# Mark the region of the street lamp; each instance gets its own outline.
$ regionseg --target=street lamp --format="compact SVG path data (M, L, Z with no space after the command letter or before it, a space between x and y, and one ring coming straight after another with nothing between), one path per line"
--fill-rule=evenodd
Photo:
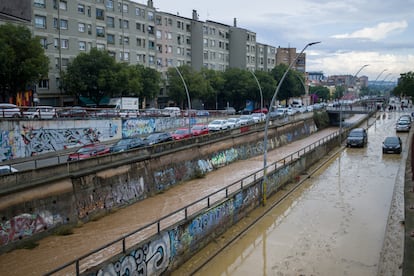
M254 71L250 71L249 69L249 71L253 76L259 88L261 100L261 111L259 112L263 112L263 95L261 87L259 82L257 78L253 72Z
M187 86L185 81L181 73L178 68L174 65L173 65L175 69L179 75L182 81L186 92L188 103L188 125L189 133L191 133L191 117L190 113L191 107L191 102Z
M376 78L374 82L376 84L377 81L382 74L386 71L388 70L386 69L385 69L382 71L381 72Z
M267 168L267 152L268 134L268 130L270 115L271 112L268 112L266 116L266 120L264 138L264 159L263 170L264 176L262 187L262 195L263 205L267 204L266 203L266 196ZM319 41L317 42L312 42L305 45L305 46L297 56L296 56L294 60L292 60L279 82L272 98L270 104L269 108L271 109L275 103L276 97L285 78L290 69L291 69L298 59L308 47L317 44L322 43Z

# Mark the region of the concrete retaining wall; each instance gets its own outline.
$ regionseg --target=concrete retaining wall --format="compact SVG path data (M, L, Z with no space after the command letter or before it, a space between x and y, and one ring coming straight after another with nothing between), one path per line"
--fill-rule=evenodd
M156 275L169 274L210 242L228 229L261 203L261 178L257 181L228 197L228 199L200 212L187 220L179 223L160 233L140 243L123 254L118 255L98 266L90 269L81 275L118 275L127 270L131 273L137 273L141 275ZM338 139L333 139L309 152L288 164L269 173L267 185L267 191L269 195L275 193L285 184L317 162L334 148L338 146Z
M89 169L81 169L65 177L45 179L37 185L22 184L21 188L0 198L0 214L3 219L0 225L0 234L1 250L11 248L24 240L42 237L62 224L75 224L79 221L86 222L95 217L103 215L113 210L131 204L169 188L183 181L188 180L200 173L206 173L216 168L238 160L252 157L263 153L263 128L227 136L210 136L208 141L203 138L187 147L181 148L167 144L154 147L150 153L148 149L143 149L144 156L131 156L127 159L123 153L121 157L107 156L93 160L86 160ZM311 119L269 129L269 148L275 148L308 135L317 130L312 118ZM74 166L85 167L82 162L75 162Z

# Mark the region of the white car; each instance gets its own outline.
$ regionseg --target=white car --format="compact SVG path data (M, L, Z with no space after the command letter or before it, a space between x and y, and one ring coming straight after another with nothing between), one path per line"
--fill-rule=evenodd
M208 126L209 131L215 131L226 130L228 128L227 124L227 120L222 120L218 119L209 123Z
M21 117L21 112L19 107L18 107L14 104L4 103L0 103L0 118L17 118Z
M240 119L240 124L242 125L246 125L255 123L255 122L252 116L250 115L242 115L238 118Z
M18 170L13 167L9 165L4 165L0 166L0 175L14 173L18 171Z
M38 106L34 107L31 107L27 109L27 110L23 112L23 117L25 117L31 119L52 119L57 117L56 109L52 106Z
M263 121L267 120L266 119L266 114L262 113L253 113L251 114L253 119L256 123Z
M228 118L227 120L227 124L228 128L239 128L241 126L239 118L237 118L231 117L233 118Z

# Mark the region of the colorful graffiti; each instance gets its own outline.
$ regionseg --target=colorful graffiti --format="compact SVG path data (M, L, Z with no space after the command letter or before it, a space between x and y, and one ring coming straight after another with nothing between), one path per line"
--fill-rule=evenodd
M167 269L170 262L170 241L168 233L166 232L159 236L158 236L153 240L124 256L115 263L111 263L99 270L96 274L98 276L110 276L133 275L161 275Z
M14 217L7 221L0 223L0 245L5 245L14 241L20 240L34 235L35 234L42 232L59 224L63 223L63 219L58 215L52 215L49 211L44 211L39 213L35 214L24 213Z
M92 193L77 193L77 209L79 218L83 218L97 211L105 209L110 209L113 207L117 207L135 202L141 199L145 196L144 180L142 176L137 181L129 180L127 183L123 183L120 179L118 183L114 183L106 188L98 189L94 189Z

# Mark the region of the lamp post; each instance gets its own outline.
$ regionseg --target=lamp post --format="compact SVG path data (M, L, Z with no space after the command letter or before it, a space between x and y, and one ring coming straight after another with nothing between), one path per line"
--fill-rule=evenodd
M382 74L386 71L387 71L387 69L383 69L385 70L381 71L381 73L379 73L379 74L376 78L374 82L375 82L375 85L377 81Z
M267 171L267 153L268 133L268 129L270 116L270 112L268 112L266 116L264 139L263 146L264 144L264 159L263 170L264 176L263 174L262 195L262 202L264 206L266 203L266 193ZM322 43L319 41L317 42L313 42L306 44L304 48L301 51L289 65L287 69L280 80L277 86L273 96L271 100L269 108L271 109L275 103L276 97L285 78L290 69L291 69L298 59L308 47L317 44Z
M173 65L175 69L179 75L182 81L186 92L188 103L188 129L190 134L191 132L191 122L190 117L191 117L190 113L191 107L191 102L187 86L185 81L181 73L178 68L174 65Z
M339 128L339 144L343 143L342 142L342 103L340 102L339 108L340 106ZM370 65L368 64L364 64L366 65L361 66L361 68L357 71L353 77L353 80L357 78L357 75L366 67Z
M253 72L254 71L250 71L249 69L249 71L253 76L259 88L261 100L261 112L263 112L263 95L261 87L259 82L257 78Z

